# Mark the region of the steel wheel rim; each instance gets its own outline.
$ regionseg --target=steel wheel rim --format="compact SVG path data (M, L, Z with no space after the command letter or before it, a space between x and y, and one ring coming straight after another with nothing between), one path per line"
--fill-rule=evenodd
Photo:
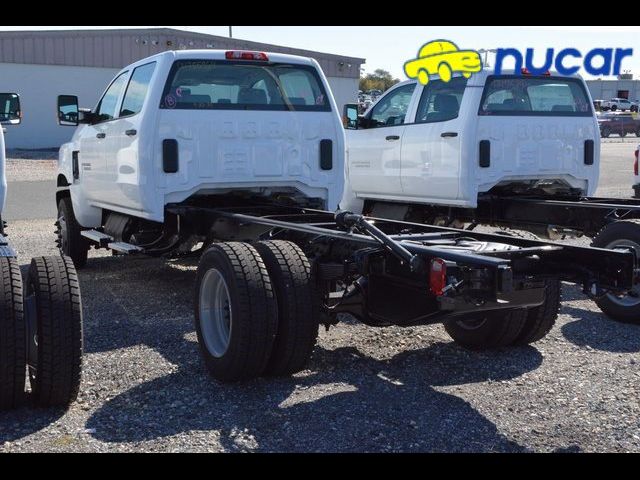
M640 283L637 283L628 294L619 296L609 293L608 292L607 297L609 300L617 305L624 307L632 307L640 304ZM609 243L605 248L612 249L622 247L631 247L635 252L637 259L640 259L640 244L630 240L624 239L618 239Z
M210 269L204 275L199 294L200 299L199 306L199 320L201 332L207 350L214 358L221 358L225 354L229 347L232 329L232 318L231 301L228 286L221 272L216 269Z

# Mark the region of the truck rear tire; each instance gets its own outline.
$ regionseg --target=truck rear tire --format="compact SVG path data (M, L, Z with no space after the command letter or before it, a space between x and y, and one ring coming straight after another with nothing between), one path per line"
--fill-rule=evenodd
M636 253L637 258L640 259L640 220L634 219L613 222L605 226L594 238L592 244L593 247L605 248L609 249L627 246L631 247ZM640 283L638 283L629 294L622 296L617 296L612 294L608 294L601 298L595 301L601 311L612 319L623 323L640 324Z
M601 137L603 138L607 138L611 135L611 131L610 128L605 126L601 128Z
M557 318L560 307L561 295L561 282L557 277L545 279L545 299L543 304L537 307L527 309L527 315L525 323L520 333L514 342L514 345L525 345L533 343L545 337L554 325Z
M514 309L512 310L502 310L476 315L470 315L464 318L452 319L445 321L444 326L446 331L456 343L468 349L475 350L485 350L511 346L517 339L527 320L527 309Z
M23 311L23 284L18 262L13 258L2 257L0 261L0 274L2 282L0 286L0 331L0 411L20 406L24 399L26 372L26 332Z
M265 263L255 248L246 243L230 242L215 244L205 251L200 260L197 271L195 294L195 325L199 346L208 372L216 379L223 382L246 380L260 376L265 370L270 359L277 330L277 307L275 294Z
M74 214L71 198L67 196L60 199L58 206L58 216L56 224L57 243L61 253L61 255L65 255L71 258L76 268L81 268L86 265L88 252L90 246L88 242L81 234L81 228Z
M256 249L264 261L276 294L278 309L278 328L271 356L264 374L279 376L292 374L304 369L311 355L317 340L319 324L319 305L314 300L316 295L311 277L311 266L305 254L295 243L287 241L264 241L256 244Z
M59 406L67 406L77 398L81 378L83 345L82 306L78 277L72 260L68 257L57 256L33 258L27 276L26 305L28 330L28 360L30 384L36 404L46 407Z

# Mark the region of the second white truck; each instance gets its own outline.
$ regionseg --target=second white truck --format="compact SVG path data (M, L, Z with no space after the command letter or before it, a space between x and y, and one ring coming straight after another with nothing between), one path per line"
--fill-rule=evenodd
M584 235L593 238L593 246L608 248L627 246L640 254L640 204L637 200L594 198L600 170L600 134L590 95L584 80L578 76L560 76L556 74L532 75L525 71L497 75L487 69L469 78L455 76L447 83L434 76L426 86L408 80L393 87L360 118L354 105L345 106L345 123L347 130L347 185L340 208L376 217L469 229L481 224L524 230L552 239ZM595 299L602 310L620 320L640 324L640 289L636 288L628 296L604 295Z

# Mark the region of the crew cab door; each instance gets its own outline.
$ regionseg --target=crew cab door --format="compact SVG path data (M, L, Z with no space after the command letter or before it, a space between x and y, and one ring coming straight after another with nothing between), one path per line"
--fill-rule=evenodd
M139 161L142 112L151 80L155 70L156 62L151 62L133 69L126 85L122 99L119 105L117 117L107 124L106 132L107 138L107 154L105 160L105 181L110 187L109 197L103 200L127 209L142 209L140 190L140 168Z
M123 72L113 80L103 95L96 109L97 122L84 126L79 133L79 166L84 189L87 193L87 198L91 201L107 201L112 190L108 182L106 159L113 154L113 150L117 148L117 143L112 131L113 123L116 117L128 76L128 72Z
M424 87L420 89L420 95L414 122L406 125L401 150L401 180L403 195L407 197L437 202L441 200L454 200L458 199L461 164L461 151L460 146L462 130L459 115L461 101L464 93L467 81L464 77L455 77L446 83L438 79L433 79Z
M370 198L377 198L389 195L401 195L402 189L400 178L400 163L401 147L405 130L405 120L408 116L412 98L417 84L413 82L399 85L387 92L374 106L361 121L357 130L347 130L348 159L349 163L349 181L354 192L359 196Z

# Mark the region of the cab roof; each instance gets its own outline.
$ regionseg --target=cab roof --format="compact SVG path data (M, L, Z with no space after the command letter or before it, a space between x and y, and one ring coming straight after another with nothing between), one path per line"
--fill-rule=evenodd
M173 60L226 60L226 52L231 51L249 51L254 52L254 50L230 49L219 50L209 49L201 49L199 50L172 50L163 52L140 60L126 67L123 70L148 63L151 61L169 58ZM269 62L317 66L317 63L313 58L279 53L265 52L258 52L263 53L268 57Z

